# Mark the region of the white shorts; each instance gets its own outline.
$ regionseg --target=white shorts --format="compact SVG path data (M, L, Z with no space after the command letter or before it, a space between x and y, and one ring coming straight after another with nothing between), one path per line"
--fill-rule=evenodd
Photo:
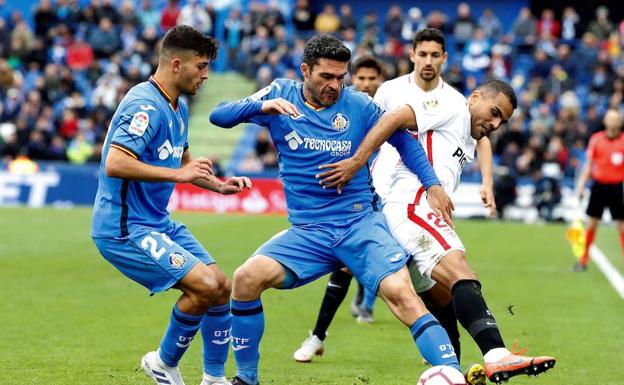
M454 250L460 250L465 252L465 248L455 231L442 220L436 216L425 199L419 205L389 202L384 204L383 211L393 236L405 250L408 254L412 254L413 260L409 267L415 289L419 293L430 289L436 284L431 278L431 273L433 269L445 255Z

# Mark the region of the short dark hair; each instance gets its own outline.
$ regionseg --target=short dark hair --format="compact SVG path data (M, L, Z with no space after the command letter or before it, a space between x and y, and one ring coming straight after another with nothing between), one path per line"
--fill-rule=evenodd
M373 56L369 55L363 55L353 62L352 67L352 73L355 74L361 68L371 68L376 70L380 76L384 76L384 71L383 66L380 60L379 60Z
M342 62L349 62L351 58L351 52L340 40L330 35L318 34L308 40L305 45L303 55L303 62L307 64L311 70L320 58L324 58Z
M192 52L196 56L207 56L210 61L214 61L217 56L219 45L219 41L209 36L203 34L190 26L184 25L178 25L167 32L163 39L161 47L161 51L167 55L172 55L184 52Z
M415 49L418 44L425 41L433 41L438 43L442 46L443 52L446 52L445 43L445 37L442 31L438 29L432 28L426 28L419 31L414 35L413 42L413 49Z
M514 110L517 108L517 99L516 94L513 88L506 82L496 79L490 79L485 82L476 88L482 92L489 92L495 96L502 93L508 98Z

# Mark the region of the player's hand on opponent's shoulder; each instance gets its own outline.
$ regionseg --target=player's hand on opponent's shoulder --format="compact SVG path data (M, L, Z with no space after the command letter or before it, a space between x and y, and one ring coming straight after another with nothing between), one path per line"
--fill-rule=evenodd
M262 112L266 114L274 114L291 115L295 117L300 115L299 111L295 105L285 99L281 98L276 98L262 102Z
M332 188L336 187L338 194L341 194L342 188L352 179L355 174L363 165L357 163L353 158L349 158L333 163L319 166L319 169L329 169L329 170L316 175L316 179L321 179L319 183L325 188Z
M480 187L480 194L482 202L485 208L488 208L488 218L493 220L496 216L496 205L494 197L493 186L492 184L482 184Z
M447 224L453 228L455 227L452 221L452 212L454 209L453 203L442 187L439 185L431 185L427 190L427 199L430 206L437 216L444 219Z
M176 173L174 182L179 183L189 183L194 181L199 178L204 178L208 179L213 174L212 163L208 158L204 157L200 157L190 161L182 167L178 169Z
M250 179L246 177L238 177L234 176L236 177L231 177L226 180L221 184L219 188L219 192L224 195L229 195L239 193L246 189L250 190L252 187L252 183Z

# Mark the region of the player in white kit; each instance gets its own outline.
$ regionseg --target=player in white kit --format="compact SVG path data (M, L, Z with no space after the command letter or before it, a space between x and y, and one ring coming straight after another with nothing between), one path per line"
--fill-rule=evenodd
M520 374L535 375L554 367L555 359L551 357L527 357L506 349L496 323L481 294L481 284L465 259L465 248L453 228L428 207L419 180L400 163L383 164L382 169L392 171L387 191L380 191L384 201L384 213L394 236L399 242L414 258L410 268L413 278L425 277L430 278L451 290L453 306L458 319L479 346L484 356L486 374L491 381L498 383ZM388 124L376 126L373 130L391 133L400 127L407 128L417 135L446 191L450 193L456 189L463 167L473 159L476 142L498 128L509 119L517 104L514 91L507 83L492 79L476 89L467 100L460 94L442 82L424 98L414 97L389 113L394 117ZM323 186L341 188L383 142L365 139L353 157L344 161L324 166L330 170L319 174ZM418 290L426 290L427 283L416 280ZM377 169L380 164L375 164L372 169ZM383 154L378 161L384 161Z
M436 29L426 28L415 34L412 46L411 59L414 64L414 72L383 83L375 95L375 101L387 111L393 110L410 101L417 101L426 106L428 117L443 112L443 108L438 108L441 99L450 106L465 107L466 99L457 91L441 78L442 66L447 62L447 54L445 48L445 38L442 32ZM412 268L414 287L426 303L428 308L440 322L449 335L459 360L461 353L457 320L453 306L450 290L442 285L435 285L434 281L421 275L417 269ZM384 200L388 197L394 169L400 164L400 157L394 148L383 143L377 156L373 161L371 168L375 190ZM483 137L476 142L480 170L482 175L481 196L484 206L489 208L489 216L493 217L496 213L493 190L493 172L492 147L488 137ZM473 366L467 370L466 376L472 385L480 383L474 376L485 376L477 372L482 368ZM433 145L434 131L430 131L431 136L425 138L423 146L426 150L429 139ZM435 154L430 151L430 160L446 158L443 154ZM474 150L472 143L470 147Z

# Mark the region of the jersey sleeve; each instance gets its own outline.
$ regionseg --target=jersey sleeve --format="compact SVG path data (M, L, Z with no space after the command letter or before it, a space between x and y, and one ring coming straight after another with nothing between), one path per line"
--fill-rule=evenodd
M385 112L383 108L379 106L375 100L369 96L367 96L367 100L364 105L363 114L366 120L366 126L370 130L377 122Z
M116 125L112 127L113 133L110 146L119 149L138 159L156 133L160 126L161 117L160 112L151 100L142 99L138 99L130 102L123 107L117 119L115 119Z
M440 107L432 104L434 102L412 101L408 104L414 113L417 125L418 132L424 132L439 129L446 126L455 119L458 112L456 111L438 111Z
M388 99L388 93L387 91L388 87L385 87L383 83L378 89L374 96L374 100L377 105L381 108L385 110L389 110Z
M586 159L590 160L594 160L596 149L596 143L598 140L598 138L596 134L595 134L590 137L590 138L586 152Z
M261 109L264 101L279 97L279 93L281 87L277 80L268 86L245 98L232 102L221 103L214 109L210 115L210 121L215 125L226 128L230 128L235 126L240 123L249 122L265 126L269 125L271 115L263 113Z

